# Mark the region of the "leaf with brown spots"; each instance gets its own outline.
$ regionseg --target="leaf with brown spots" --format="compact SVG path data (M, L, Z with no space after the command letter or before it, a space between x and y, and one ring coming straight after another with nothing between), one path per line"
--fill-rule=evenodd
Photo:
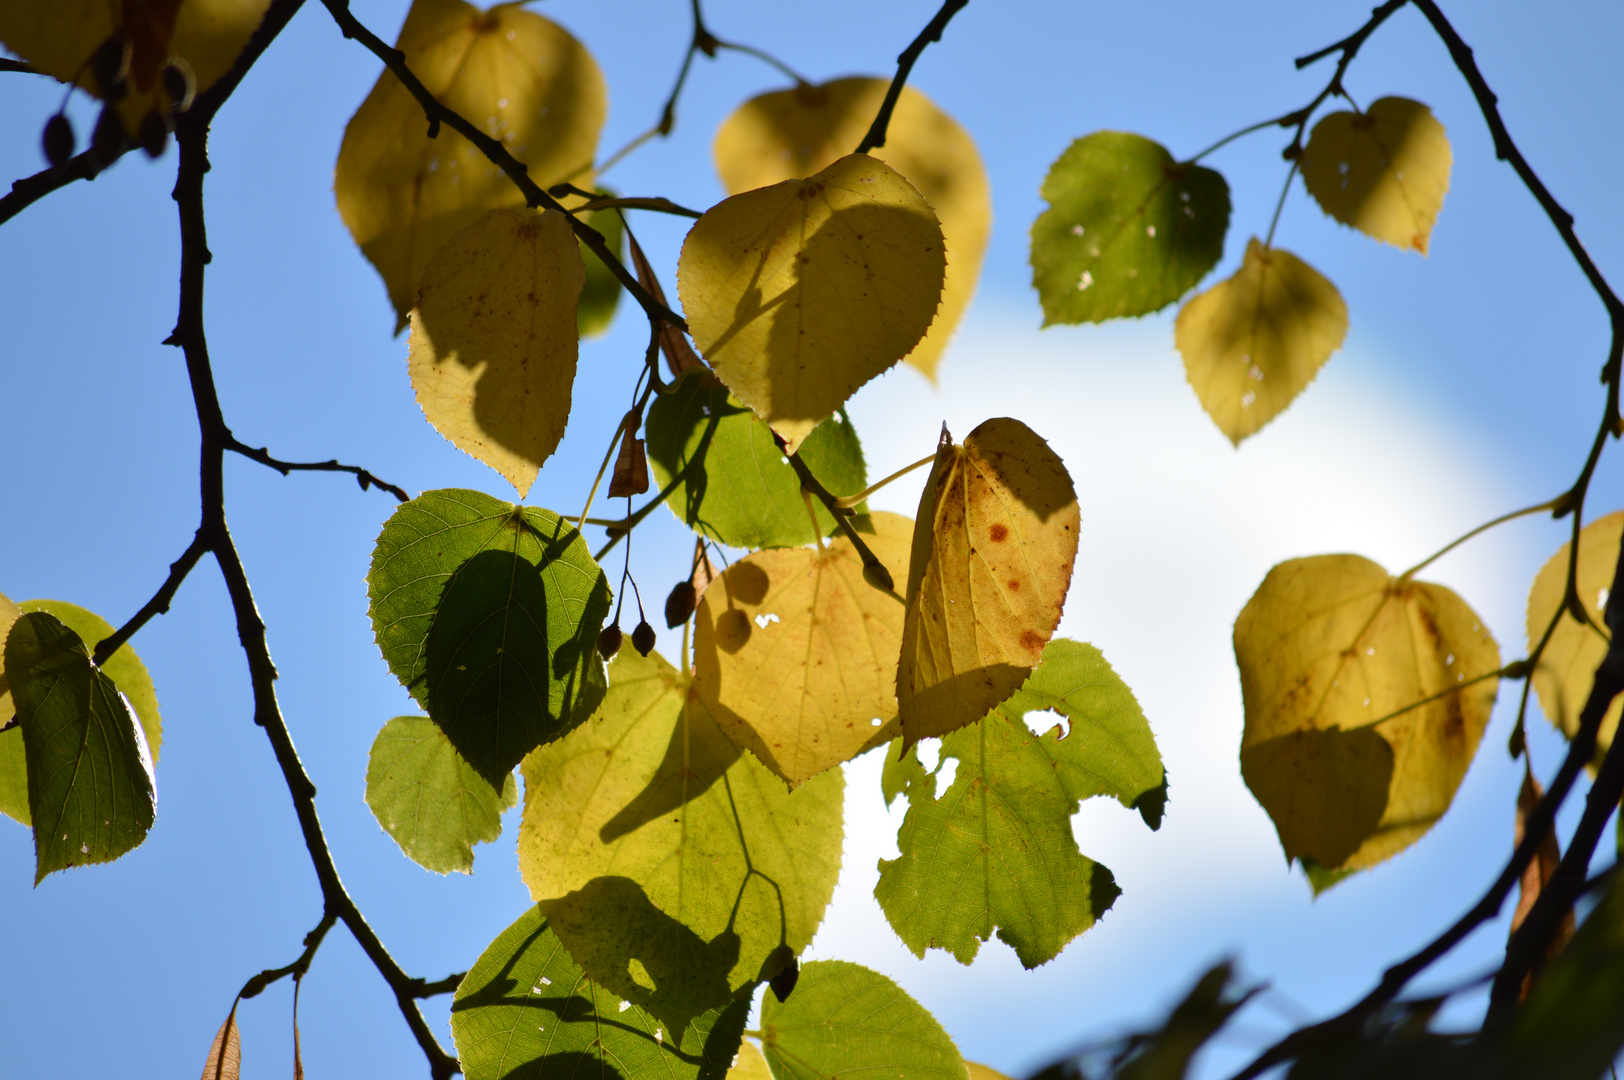
M985 421L957 446L945 430L916 520L906 596L907 606L897 684L900 723L906 747L927 736L940 736L979 720L1023 685L1058 624L1072 575L1080 517L1076 494L1064 465L1043 439L1017 420L1004 418Z

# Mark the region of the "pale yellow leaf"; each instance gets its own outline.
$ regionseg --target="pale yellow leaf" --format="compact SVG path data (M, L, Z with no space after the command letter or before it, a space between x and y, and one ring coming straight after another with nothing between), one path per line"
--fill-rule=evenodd
M1443 586L1391 577L1381 566L1357 555L1332 555L1292 560L1274 567L1236 620L1233 636L1246 713L1241 755L1243 777L1276 826L1285 854L1328 871L1350 871L1379 863L1418 840L1446 810L1475 753L1495 698L1500 661L1498 646L1475 614L1455 593Z
M774 1080L766 1059L758 1047L753 1042L743 1041L735 1057L734 1062L726 1075L725 1080Z
M1017 420L1005 418L985 421L957 446L945 432L919 508L909 566L906 613L897 684L900 723L906 748L924 737L940 736L979 720L1018 690L1036 666L1060 619L1077 551L1080 513L1073 485L1064 464L1043 439Z
M606 110L606 93L601 73L585 47L557 24L514 3L483 10L458 0L414 0L397 43L413 72L439 100L476 124L528 167L528 176L544 188L567 179L584 187L591 184L591 169ZM445 127L431 140L421 106L387 69L348 124L335 169L334 188L340 214L358 245L382 275L397 314L397 331L405 326L420 276L440 246L489 210L523 205L523 194L466 139Z
M488 212L443 245L425 270L411 317L408 368L417 399L429 421L454 445L497 470L524 496L563 435L569 414L578 355L576 305L586 274L567 216L553 209L543 213L517 208Z
M1253 237L1238 273L1186 302L1175 323L1175 343L1184 360L1187 378L1204 409L1235 446L1282 412L1311 381L1345 337L1348 326L1346 306L1335 286L1290 252L1264 246Z
M942 226L947 266L941 305L926 335L904 359L932 379L946 347L975 290L990 232L992 207L986 171L974 142L962 126L912 86L904 86L888 127L886 145L871 152L907 179L933 208ZM890 85L889 78L850 77L758 95L737 108L718 129L712 149L724 186L733 194L811 175L852 151L864 137Z
M862 559L850 541L841 535L825 548L785 548L760 551L734 563L705 594L697 610L694 641L695 683L701 702L728 736L793 785L896 737L896 668L905 610L894 594L876 589L864 580ZM872 518L874 533L863 538L896 581L906 581L912 521L898 515L878 512Z
M0 657L4 656L4 644L12 626L22 613L21 608L0 593ZM0 725L10 721L14 711L11 700L9 684L4 670L3 661L0 661Z
M985 1065L974 1062L966 1061L970 1080L1010 1080L1007 1076Z
M727 387L784 438L791 454L820 421L844 403L859 387L897 362L919 342L935 315L942 291L945 264L941 229L930 206L910 184L886 164L868 156L852 154L805 180L792 180L730 197L709 210L694 226L683 245L678 272L679 291L695 344Z
M1444 129L1424 103L1388 96L1374 102L1365 113L1344 111L1328 114L1316 124L1299 162L1307 189L1328 215L1380 241L1426 254L1431 231L1448 190L1453 155Z
M1533 685L1545 716L1571 739L1577 733L1580 715L1608 645L1604 612L1608 591L1612 587L1624 525L1624 510L1597 519L1580 530L1576 588L1592 625L1581 624L1564 610L1533 673ZM1530 652L1544 636L1565 595L1571 544L1566 544L1545 563L1532 584L1527 606L1526 629ZM1624 705L1624 697L1614 699L1599 727L1595 763L1599 764L1616 733Z
M239 1080L241 1063L240 1035L235 1019L236 1000L227 1018L220 1028L211 1045L202 1075L202 1080Z

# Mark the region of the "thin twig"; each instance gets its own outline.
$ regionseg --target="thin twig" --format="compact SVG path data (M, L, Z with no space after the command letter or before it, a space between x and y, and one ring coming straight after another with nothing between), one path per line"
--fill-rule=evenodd
M968 0L945 0L941 8L920 33L898 57L898 68L873 122L855 152L866 153L885 145L889 123L901 92L915 64L926 47L933 42L939 42L947 25L955 15L967 5Z
M256 996L273 983L291 975L297 981L307 972L316 952L327 933L337 923L337 916L329 912L324 914L320 922L304 939L304 951L293 963L280 968L268 969L250 978L244 985L238 996L242 999L249 999Z
M28 61L0 58L0 72L8 72L32 74L43 74Z
M379 478L363 467L343 464L334 459L323 462L288 462L272 457L266 448L255 449L244 444L228 434L224 449L266 466L286 476L295 471L344 472L355 476L362 490L375 487L392 494L400 502L408 502L410 495L403 489Z
M96 644L92 660L98 665L102 665L153 617L167 612L178 589L201 558L211 547L201 527L189 546L171 566L169 575L154 595L136 614L114 633Z
M110 162L104 164L94 151L86 150L58 166L54 166L14 182L9 193L0 197L0 225L9 220L28 206L49 194L77 180L93 180Z

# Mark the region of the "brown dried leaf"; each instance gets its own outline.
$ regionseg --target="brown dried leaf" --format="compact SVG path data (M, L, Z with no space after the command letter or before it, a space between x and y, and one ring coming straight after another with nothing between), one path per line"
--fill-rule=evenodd
M241 1053L239 1032L235 1019L235 1011L238 1002L234 1000L231 1010L211 1045L202 1075L202 1080L240 1080Z
M659 344L673 378L677 378L689 368L704 366L702 362L682 331L669 323L661 323ZM665 295L656 275L632 233L627 229L626 237L638 282L661 304L666 304Z
M630 434L635 428L636 418L629 418L626 433L621 440L608 491L608 498L620 498L645 493L650 487L644 441Z
M1558 841L1553 829L1548 829L1541 841L1534 858L1525 869L1519 882L1519 896L1512 918L1509 934L1514 935L1527 917L1543 889L1555 875L1561 856ZM1544 794L1543 788L1527 769L1517 798L1513 842L1514 846L1520 846L1525 836L1527 823ZM1575 917L1571 907L1564 915L1557 932L1533 970L1526 975L1519 993L1519 1000L1525 1000L1537 975L1561 952L1575 932Z

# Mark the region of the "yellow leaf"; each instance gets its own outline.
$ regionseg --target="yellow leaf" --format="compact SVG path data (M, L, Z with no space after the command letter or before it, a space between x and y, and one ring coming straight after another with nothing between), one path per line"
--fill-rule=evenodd
M543 188L567 179L584 187L591 184L591 168L606 109L606 92L599 68L584 47L560 26L515 4L498 5L487 12L459 0L414 0L397 43L414 73L438 99L501 141ZM387 69L348 124L335 169L334 185L339 212L358 245L382 276L397 314L397 331L405 326L422 271L441 245L488 210L523 205L521 192L465 138L446 128L430 140L422 107Z
M1249 242L1242 266L1235 275L1186 302L1175 323L1175 343L1184 360L1187 378L1206 412L1236 446L1282 412L1313 379L1331 354L1342 345L1348 326L1346 307L1334 285L1288 251L1265 247L1255 237Z
M1328 215L1380 241L1426 254L1431 231L1449 186L1452 152L1444 129L1424 104L1403 98L1387 97L1374 102L1366 113L1344 111L1328 114L1316 124L1299 162L1307 189Z
M566 214L553 210L539 214L526 208L490 211L442 246L425 270L412 313L408 366L417 399L429 421L454 445L500 472L524 497L544 462L561 441L568 418L578 355L576 304L585 280L585 269Z
M1233 638L1246 711L1241 757L1243 777L1276 826L1286 856L1327 871L1352 871L1383 861L1416 841L1445 812L1477 748L1496 695L1499 651L1476 615L1455 593L1443 586L1391 577L1380 565L1356 555L1330 555L1292 560L1274 567L1236 620Z
M991 228L991 198L984 165L969 133L913 86L905 86L892 115L885 145L871 152L906 178L933 208L942 226L947 266L940 308L926 335L904 359L932 379L943 353L974 292ZM882 102L891 80L866 77L851 77L759 95L736 109L719 128L712 148L719 173L730 195L805 176L829 166L860 143Z
M895 364L918 343L936 314L945 266L941 229L929 205L910 184L886 164L868 156L852 154L805 180L792 180L727 198L698 220L683 245L678 270L679 291L696 345L729 389L783 437L791 454L811 430L863 384Z
M970 1080L1010 1080L1007 1076L985 1065L974 1062L966 1061L965 1063L968 1069Z
M726 1075L725 1080L774 1080L766 1059L758 1047L749 1041L742 1042L731 1067Z
M1579 717L1607 648L1604 612L1608 590L1612 587L1624 525L1624 510L1595 520L1580 532L1576 574L1578 595L1593 625L1582 625L1568 612L1563 612L1533 674L1533 684L1546 717L1571 739L1578 731ZM1566 544L1543 565L1532 585L1527 606L1526 629L1530 652L1543 637L1562 602L1565 593L1571 544ZM1617 731L1624 698L1615 699L1603 719L1598 734L1595 763L1599 764Z
M894 595L877 590L864 581L862 559L848 539L839 536L825 548L786 548L761 551L733 563L698 606L694 641L695 683L701 702L732 741L754 753L768 768L794 785L896 737L896 667L905 610ZM906 581L912 522L898 515L878 512L871 517L875 532L863 538L897 581Z
M979 720L1018 690L1036 665L1060 618L1075 561L1080 516L1076 496L1066 467L1043 439L1017 420L1005 418L985 421L957 446L945 430L916 521L908 576L907 605L897 683L900 723L906 749L921 738L942 735Z

